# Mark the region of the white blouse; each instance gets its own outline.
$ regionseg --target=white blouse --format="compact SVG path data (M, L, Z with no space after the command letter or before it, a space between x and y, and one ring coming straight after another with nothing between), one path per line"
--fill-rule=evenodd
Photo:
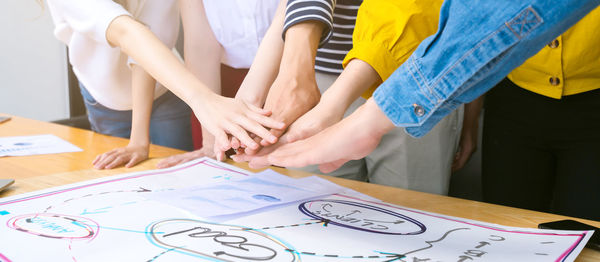
M215 35L217 40L224 47L224 52L221 62L234 68L249 68L255 56L261 41L267 30L270 25L277 8L279 0L204 0L205 12L212 30Z
M109 25L116 17L124 15L131 16L147 26L171 50L175 45L179 31L179 9L177 0L143 0L132 14L123 7L110 0L48 0L48 6L55 25L54 35L68 46L69 60L78 79L99 103L114 110L128 110L132 109L131 74L130 63L136 63L126 55L120 52L120 48L111 47L106 38L106 32ZM154 94L155 98L165 93L167 89L157 83Z

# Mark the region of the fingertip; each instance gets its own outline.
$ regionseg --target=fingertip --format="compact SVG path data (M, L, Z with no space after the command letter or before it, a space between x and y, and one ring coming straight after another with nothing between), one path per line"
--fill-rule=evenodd
M233 137L230 144L231 148L236 149L238 149L240 147L240 143L238 139L234 137Z
M276 154L278 153L274 152L268 155L267 154L267 159L270 164L281 166L280 163L280 157Z
M280 122L277 124L277 128L275 129L279 129L284 130L284 129L286 125L284 122Z
M272 111L270 110L261 108L259 112L261 114L266 116L270 116L272 113Z
M260 145L263 146L268 146L272 144L268 141L264 139L263 138L260 142Z
M292 143L296 141L297 141L297 137L295 135L291 134L286 134L288 135L285 135L279 140L283 143Z
M272 135L268 137L268 142L272 144L274 144L278 141L278 137L274 135Z
M259 144L253 141L246 146L249 148L255 150L259 148Z

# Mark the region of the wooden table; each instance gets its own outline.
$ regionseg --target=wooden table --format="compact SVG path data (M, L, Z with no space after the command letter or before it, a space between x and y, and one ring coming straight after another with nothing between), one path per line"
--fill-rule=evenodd
M126 145L128 140L98 134L90 131L33 120L13 116L13 119L0 125L0 136L12 136L46 134L54 134L85 150L80 152L20 157L8 157L0 158L0 178L13 178L17 181L9 189L0 193L0 197L4 197L71 183L122 173L153 169L161 158L183 152L175 149L152 145L150 151L150 159L133 168L121 168L110 170L93 170L91 164L95 156L114 148ZM350 188L390 203L431 212L471 219L508 226L536 228L539 223L563 219L574 219L568 217L557 215L484 203L480 202L425 193L325 176L320 176L341 185ZM585 248L581 253L576 261L600 261L600 252ZM312 175L304 172L279 168L272 168L278 172L293 177L303 177ZM600 228L600 221L576 219L583 222ZM228 161L228 163L250 170L247 165L235 163Z

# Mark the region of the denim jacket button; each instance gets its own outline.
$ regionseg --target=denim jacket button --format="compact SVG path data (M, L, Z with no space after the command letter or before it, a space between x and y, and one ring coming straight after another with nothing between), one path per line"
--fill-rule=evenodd
M425 112L425 110L422 106L415 104L412 106L414 107L414 111L415 115L418 115L416 116L420 117L424 116Z
M556 86L560 84L560 79L557 77L550 77L549 81L552 86Z
M548 47L553 48L557 48L559 45L559 41L560 40L556 39L554 40L548 44Z

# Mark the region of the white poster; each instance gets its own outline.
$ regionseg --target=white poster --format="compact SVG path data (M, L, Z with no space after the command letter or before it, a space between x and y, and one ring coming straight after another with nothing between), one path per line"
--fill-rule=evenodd
M0 261L262 261L430 261L573 261L591 236L592 231L558 231L507 227L410 209L370 199L362 199L359 194L347 195L350 191L331 195L311 194L283 204L260 205L251 212L244 211L226 220L214 220L200 213L202 203L227 197L216 191L212 191L215 196L203 195L204 201L193 203L194 207L169 204L178 191L185 197L206 185L228 187L253 176L248 172L206 158L169 169L140 172L99 179L0 199ZM268 202L285 196L285 191L270 190L268 194L253 199ZM280 183L285 180L274 176L266 176L261 179ZM169 196L170 200L162 201L161 196ZM248 190L252 194L256 195L256 190Z

